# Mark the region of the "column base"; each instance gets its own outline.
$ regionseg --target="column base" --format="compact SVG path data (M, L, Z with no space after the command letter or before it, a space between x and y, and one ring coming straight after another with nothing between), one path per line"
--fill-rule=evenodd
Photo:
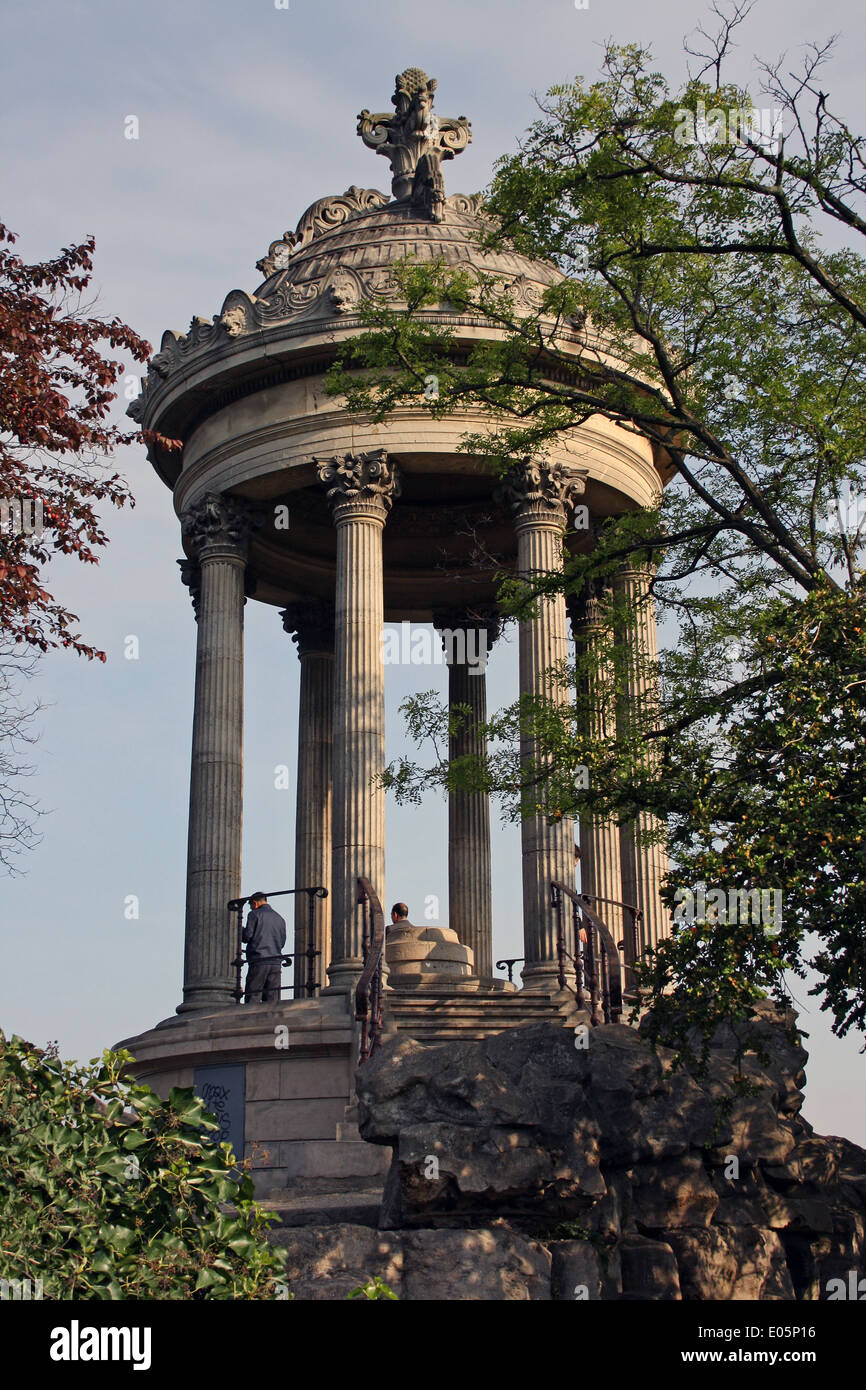
M329 984L319 992L325 996L336 993L345 993L353 995L364 968L363 959L359 958L347 958L331 964L327 971Z
M232 992L228 997L223 991L204 990L183 1000L176 1008L175 1012L180 1015L196 1012L211 1011L222 1008L232 1008L237 1007L237 1002Z
M537 962L524 967L522 974L522 984L520 992L533 993L556 994L560 990L558 966L554 963L544 962ZM567 968L565 978L567 988L573 985L574 979L574 971Z

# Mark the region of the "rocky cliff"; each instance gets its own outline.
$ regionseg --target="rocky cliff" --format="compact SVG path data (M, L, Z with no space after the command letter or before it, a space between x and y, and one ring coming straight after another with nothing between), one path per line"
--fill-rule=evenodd
M283 1234L280 1242L291 1247L301 1297L336 1297L338 1285L359 1275L381 1274L401 1297L437 1299L820 1299L849 1296L864 1273L864 1227L866 1223L866 1152L843 1138L817 1136L800 1114L806 1055L794 1016L765 1005L758 1015L759 1050L746 1055L736 1083L732 1036L717 1038L704 1079L670 1071L671 1055L653 1052L635 1029L622 1026L564 1028L548 1022L513 1028L477 1043L424 1044L391 1040L357 1074L360 1128L365 1140L395 1149L377 1231L361 1227L308 1228Z

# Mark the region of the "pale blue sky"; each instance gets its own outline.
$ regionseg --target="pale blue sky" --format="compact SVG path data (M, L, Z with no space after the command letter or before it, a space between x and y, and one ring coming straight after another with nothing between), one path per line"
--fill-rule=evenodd
M595 74L604 38L649 44L674 85L684 73L682 35L706 16L705 6L608 0L578 11L571 0L438 0L436 5L294 0L282 11L272 1L133 0L6 0L0 61L0 218L18 234L20 254L35 261L93 233L101 311L120 315L156 346L165 327L184 329L193 315L213 315L230 289L256 287L255 262L316 198L356 185L389 188L388 164L363 147L354 130L359 109L388 110L395 72L417 64L439 79L438 109L473 120L473 144L446 172L448 191L475 191L487 183L495 156L509 150L534 115L532 93L578 74ZM136 445L117 460L137 494L136 510L107 516L111 545L95 572L65 561L53 567L56 590L81 618L84 635L109 653L105 667L59 653L44 660L32 692L47 702L32 789L51 812L24 878L0 880L3 959L0 1026L42 1043L56 1037L66 1055L85 1056L170 1014L180 998L187 801L195 626L175 562L182 549L169 495ZM244 887L291 883L298 661L275 610L247 604L247 723ZM824 83L855 127L861 110L864 19L854 3L763 0L741 37L739 78L755 92L750 55L770 57L838 31L843 37ZM817 1128L866 1142L865 1062L855 1040L834 1040L811 1002L800 1022L812 1035L806 1114ZM445 806L433 801L419 811L389 809L387 898L404 897L419 918L426 895L438 894L447 917ZM520 955L519 831L494 828L496 952ZM402 750L398 703L410 690L444 686L445 669L387 667L389 757ZM499 644L489 665L492 706L517 694L514 642ZM273 768L284 762L292 768L292 791L275 791ZM131 633L140 639L140 660L123 660L123 641ZM124 899L140 896L140 920L124 920ZM124 118L138 116L140 140L124 140Z

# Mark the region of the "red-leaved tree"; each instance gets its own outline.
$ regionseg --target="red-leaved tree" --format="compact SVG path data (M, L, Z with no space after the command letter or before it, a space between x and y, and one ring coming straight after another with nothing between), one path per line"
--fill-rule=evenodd
M17 238L0 223L0 633L32 648L67 647L86 657L105 660L105 654L86 644L74 628L78 620L45 587L42 570L54 552L75 555L84 563L98 563L97 549L108 542L98 516L99 503L135 504L126 482L109 468L108 459L118 446L142 438L138 431L127 433L107 419L125 365L104 355L105 345L142 363L150 356L151 346L120 320L91 317L81 299L91 280L94 239L63 249L54 260L29 265L10 250Z

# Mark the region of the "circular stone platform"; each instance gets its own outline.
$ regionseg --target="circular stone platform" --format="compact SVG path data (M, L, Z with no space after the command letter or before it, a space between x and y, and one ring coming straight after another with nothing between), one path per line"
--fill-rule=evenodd
M406 925L389 926L386 938L386 959L389 971L388 982L391 989L410 990L447 986L460 988L461 982L469 988L478 988L479 980L474 974L474 953L470 948L461 944L456 932L449 928Z

